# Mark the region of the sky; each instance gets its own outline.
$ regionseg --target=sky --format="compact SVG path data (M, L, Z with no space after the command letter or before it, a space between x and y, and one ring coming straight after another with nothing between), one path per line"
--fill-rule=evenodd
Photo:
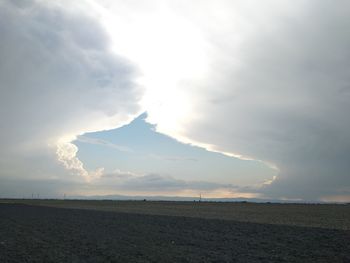
M175 196L238 197L282 200L350 202L350 72L350 3L345 0L266 0L171 1L165 0L135 1L90 0L76 1L61 0L53 1L40 0L16 1L0 0L0 145L0 197L28 197L37 192L43 197L58 197L64 195L154 195Z

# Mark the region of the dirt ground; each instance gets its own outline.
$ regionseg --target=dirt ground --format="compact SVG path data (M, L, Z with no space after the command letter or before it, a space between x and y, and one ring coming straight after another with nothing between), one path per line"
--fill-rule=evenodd
M190 202L156 201L123 201L101 200L66 200L32 199L0 199L0 203L17 203L66 208L74 208L94 210L156 215L180 216L213 219L221 219L255 223L302 226L311 227L318 227L330 229L350 230L350 205L330 204L297 204L275 203L224 202Z
M90 210L57 208L19 204L0 204L0 262L179 262L350 262L350 231L346 230L244 222L230 220L210 219L176 216L151 215Z

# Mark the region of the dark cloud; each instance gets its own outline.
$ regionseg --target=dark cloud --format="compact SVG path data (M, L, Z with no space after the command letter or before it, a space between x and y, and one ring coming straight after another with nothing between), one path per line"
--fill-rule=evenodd
M139 113L139 100L141 96L141 89L133 82L136 75L135 68L125 59L110 52L108 36L95 17L76 10L70 4L62 2L24 1L0 1L0 91L1 144L0 155L1 159L7 159L1 165L1 177L15 172L20 166L25 172L22 176L36 176L39 170L46 166L39 162L30 162L25 160L39 156L45 156L52 164L46 173L62 173L55 160L56 143L61 139L69 144L69 139L84 132L117 127L127 122ZM72 159L77 165L78 160Z
M338 193L341 189L350 197L350 119L347 115L350 110L350 36L350 3L346 1L305 1L301 5L297 4L293 8L270 11L265 14L250 16L253 34L248 34L238 48L234 48L234 43L229 42L236 32L228 30L226 39L215 39L217 56L213 58L213 69L210 80L202 86L194 111L200 113L186 127L186 136L193 140L214 145L217 150L239 154L274 164L281 170L276 181L260 190L268 197L316 199ZM208 36L213 36L212 32L208 31ZM267 6L276 4L270 1Z
M226 184L203 181L196 181L177 179L171 176L166 176L158 174L153 174L139 175L131 173L119 171L115 171L117 172L104 174L98 182L95 183L98 185L107 185L111 186L113 190L143 191L156 192L162 192L175 193L181 191L193 190L204 191L211 191L221 189L225 189L229 191L238 191L240 188L231 184ZM249 189L244 189L245 191Z
M193 23L207 43L208 71L203 78L193 79L175 75L179 90L167 92L168 83L164 83L164 96L155 99L162 102L163 112L174 112L173 105L185 105L183 97L190 101L190 110L185 120L170 120L174 131L165 127L170 121L165 118L157 118L157 106L150 112L149 119L158 124L159 130L177 138L201 145L211 145L212 149L222 152L235 153L276 165L280 171L278 179L255 190L271 198L297 198L313 200L331 196L350 196L350 119L347 115L350 109L350 4L347 0L325 1L271 1L260 2L230 1L203 1L200 5L195 1L180 1L175 4L167 3L169 10ZM65 136L70 138L85 132L117 127L129 121L139 113L139 101L143 93L134 82L136 71L128 61L109 51L109 40L104 30L93 15L74 10L68 2L20 1L1 1L0 6L0 121L1 137L0 161L2 177L16 175L44 177L48 174L67 175L55 160L56 142ZM197 189L201 188L214 189L225 186L208 183L189 182L157 175L149 175L138 177L127 175L120 184L127 189ZM65 158L71 156L68 165L77 170L84 168L75 157L76 147L64 144ZM177 97L171 96L172 104L161 100L170 94L180 94L179 101L172 103ZM129 5L123 5L123 11L130 12L137 4L133 2ZM137 14L150 11L145 6L137 10ZM113 6L113 2L105 0L107 4ZM45 165L37 160L46 160ZM152 9L158 3L152 2Z

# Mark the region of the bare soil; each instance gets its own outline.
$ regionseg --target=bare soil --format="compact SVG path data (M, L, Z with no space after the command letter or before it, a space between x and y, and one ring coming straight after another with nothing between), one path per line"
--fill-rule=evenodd
M53 200L45 199L0 199L0 203L17 203L55 207L119 212L130 213L190 217L212 219L221 219L256 223L316 227L332 229L350 230L350 205L332 204L297 204L275 203L224 202L184 202L162 201L123 201L101 200Z
M59 208L9 203L0 206L0 262L180 262L350 262L350 231L345 229L333 229L261 223L242 222L231 220L213 219L177 216L150 215L134 213Z

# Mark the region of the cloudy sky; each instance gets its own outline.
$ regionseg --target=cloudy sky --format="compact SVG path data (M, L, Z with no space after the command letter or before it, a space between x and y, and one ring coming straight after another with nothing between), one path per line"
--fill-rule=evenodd
M58 197L64 195L105 195L109 194L186 196L235 197L315 201L350 201L350 3L346 0L253 0L217 1L183 0L117 1L110 0L58 1L38 0L0 0L0 197L27 197L36 192L45 197Z

